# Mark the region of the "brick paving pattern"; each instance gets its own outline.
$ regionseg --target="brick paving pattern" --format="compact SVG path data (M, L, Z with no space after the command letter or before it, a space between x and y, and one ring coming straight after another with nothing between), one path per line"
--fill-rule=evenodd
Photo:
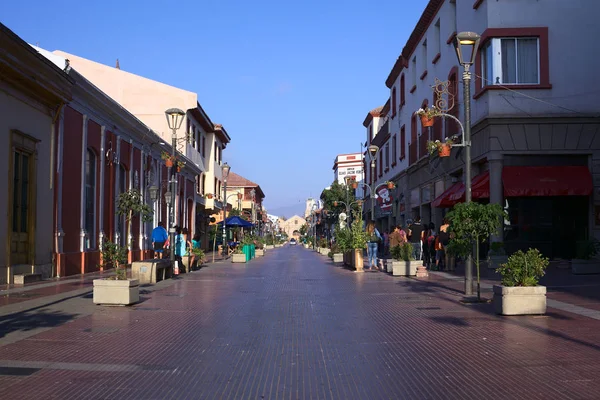
M329 259L298 246L275 249L245 265L222 262L178 278L172 285L152 292L142 290L142 302L132 307L97 307L93 313L0 348L0 394L5 399L454 399L597 399L600 395L600 333L600 321L549 307L547 316L501 317L494 315L489 304L460 304L462 283L434 275L426 280L399 278L379 272L357 273L330 263Z

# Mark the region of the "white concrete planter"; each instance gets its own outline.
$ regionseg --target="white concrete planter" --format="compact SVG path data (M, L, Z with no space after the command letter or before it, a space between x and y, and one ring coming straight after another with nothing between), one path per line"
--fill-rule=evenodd
M275 244L274 247L277 248L278 248L283 246L280 244Z
M495 269L499 268L501 264L504 264L508 262L508 256L506 255L490 255L488 256L487 265L488 269Z
M244 254L233 254L232 257L232 262L235 263L246 263L246 255Z
M308 244L304 244L304 247L307 249L311 248L310 247L310 245Z
M343 253L337 253L333 254L333 262L336 263L343 263Z
M260 257L265 255L265 250L263 249L255 249L255 257Z
M417 272L417 268L422 265L422 261L415 261L391 260L392 270L392 276L416 276ZM388 261L388 265L390 264Z
M322 255L327 256L329 252L329 249L327 248L319 248L319 253Z
M571 270L573 274L600 274L600 260L592 259L593 260L573 259L571 262Z
M518 287L508 287L500 285L493 285L493 302L495 313L503 315L541 315L546 313L546 286Z
M274 245L265 245L265 249L273 249L274 247Z
M95 279L93 282L93 303L105 305L128 305L133 304L139 301L139 281L135 279L121 280Z

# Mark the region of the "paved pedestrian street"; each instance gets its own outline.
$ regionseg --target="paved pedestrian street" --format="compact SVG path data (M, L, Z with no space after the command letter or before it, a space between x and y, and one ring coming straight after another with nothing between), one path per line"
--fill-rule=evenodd
M14 313L0 313L0 398L6 399L454 399L600 399L600 320L550 307L546 316L502 317L494 315L490 304L463 304L455 282L436 275L424 280L396 277L380 272L357 273L332 263L329 259L300 246L287 246L269 251L266 256L241 265L223 261L142 290L141 302L131 307L94 307L88 285L86 293ZM16 302L0 308L23 306L26 302Z

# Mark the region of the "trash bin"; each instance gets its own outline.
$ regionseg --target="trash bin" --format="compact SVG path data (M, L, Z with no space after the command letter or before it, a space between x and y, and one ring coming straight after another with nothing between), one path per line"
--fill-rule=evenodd
M251 258L251 252L250 245L243 245L242 250L243 254L245 254L246 258L246 262L250 260Z

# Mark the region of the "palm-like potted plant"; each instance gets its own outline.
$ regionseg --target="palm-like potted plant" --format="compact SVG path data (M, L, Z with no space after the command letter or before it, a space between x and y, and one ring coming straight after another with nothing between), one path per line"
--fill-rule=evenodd
M116 274L112 277L101 279L95 279L93 282L93 302L96 304L113 305L129 305L139 301L139 281L135 279L127 279L126 266L122 265L127 261L127 249L105 238L102 244L100 266L106 269L111 268L115 268Z
M544 314L546 311L546 287L538 285L539 279L544 275L549 262L548 258L543 257L537 249L530 249L525 253L520 250L508 257L507 263L503 264L496 270L501 276L501 285L493 285L494 295L493 300L495 312L502 315L517 315Z
M475 248L475 254L474 261L476 266L477 276L477 299L481 301L479 247L480 243L487 241L490 236L498 232L501 227L501 222L507 215L500 204L482 204L474 202L468 203L459 203L448 213L446 217L450 222L449 230L450 238L450 242L458 242L458 246L469 250L469 244L473 244ZM467 251L466 257L471 257L471 251Z
M397 246L393 247L390 251L393 259L391 263L392 265L392 275L397 276L415 276L417 273L417 268L422 265L422 262L414 259L413 254L413 248L411 243L405 242Z

